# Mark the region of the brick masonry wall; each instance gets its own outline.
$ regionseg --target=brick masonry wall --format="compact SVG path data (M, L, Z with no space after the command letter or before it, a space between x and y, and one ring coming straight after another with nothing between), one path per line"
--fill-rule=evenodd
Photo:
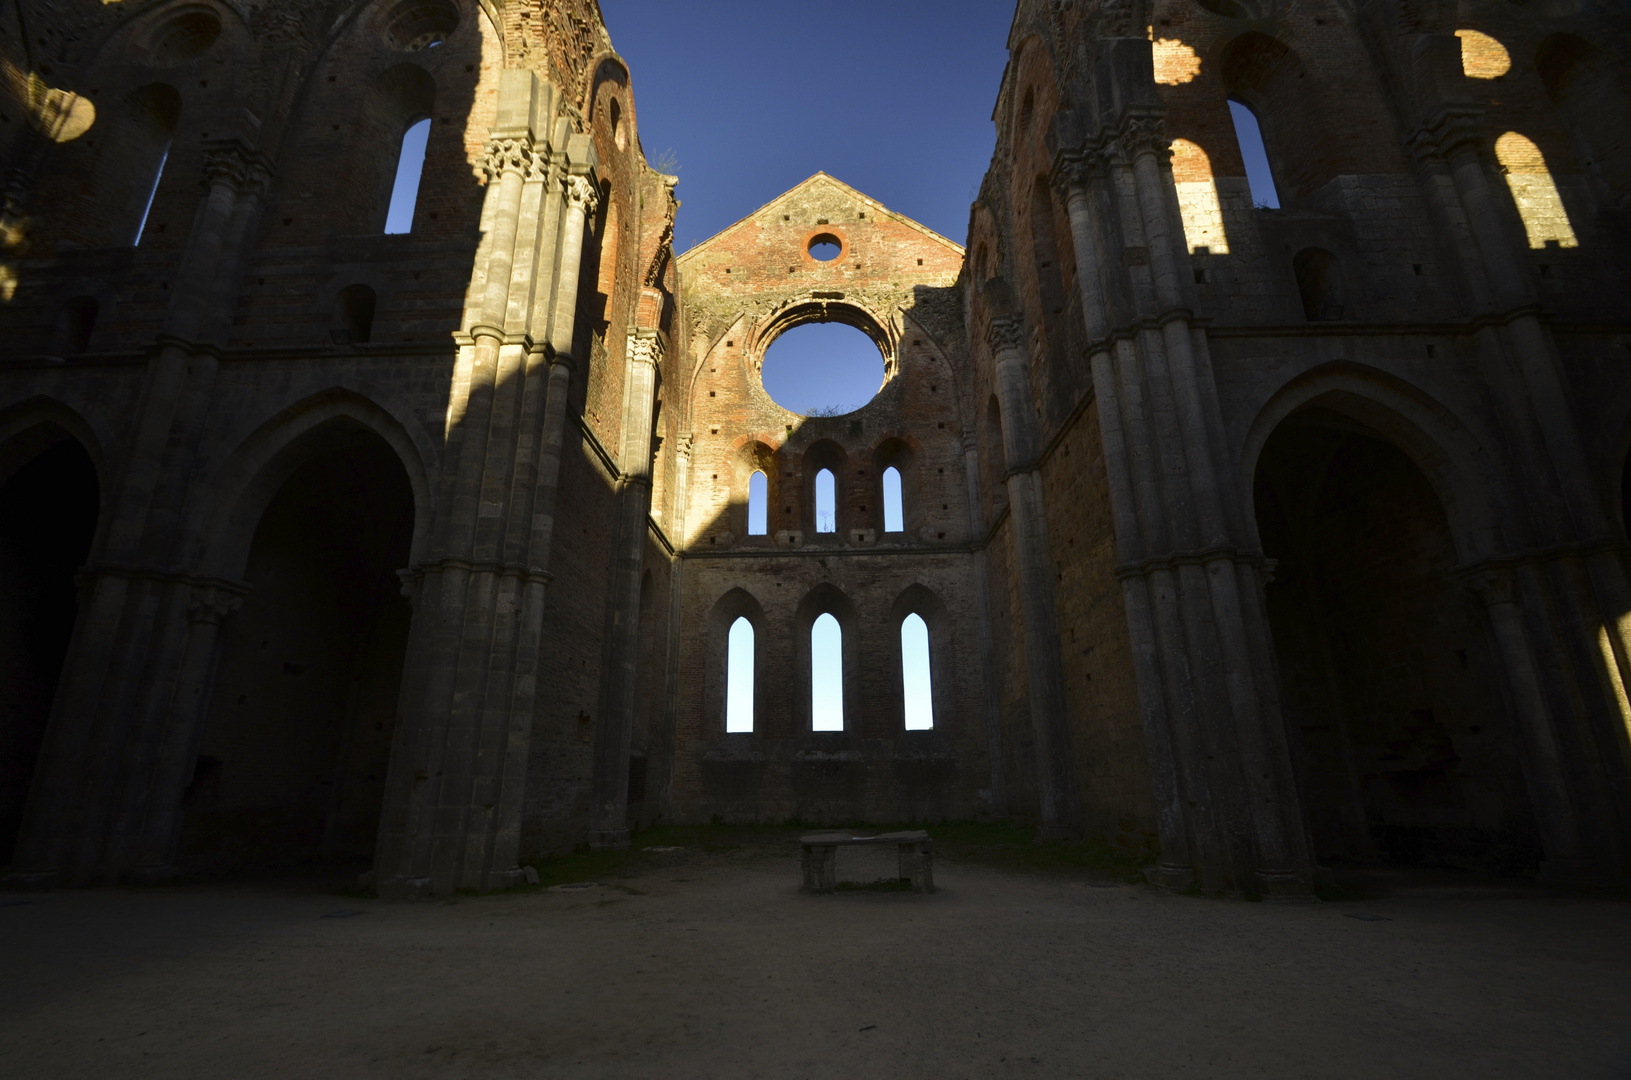
M685 544L683 625L710 630L683 638L673 799L680 818L707 817L711 807L733 819L890 820L971 817L982 809L978 792L990 788L981 700L962 433L972 423L958 373L965 356L959 304L948 288L961 269L962 249L821 173L680 257L691 347L683 412L693 437L686 521L675 529ZM787 326L824 317L859 323L880 343L888 375L873 401L842 417L804 417L781 408L764 392L759 371L766 346ZM795 613L804 597L821 585L835 587L853 607L860 669L845 674L851 709L842 736L808 731L808 643ZM757 649L766 710L753 737L725 736L722 697L712 691L723 655L708 613L733 588L749 593L765 611ZM933 676L954 683L935 689L936 728L932 733L903 731L897 600L912 586L927 587L941 606L930 622ZM837 483L838 529L826 535L814 528L814 480L821 467L832 467ZM883 532L881 474L891 462L902 470L905 532ZM747 483L761 467L768 475L768 533L747 536ZM806 253L818 235L836 238L842 254L825 264Z

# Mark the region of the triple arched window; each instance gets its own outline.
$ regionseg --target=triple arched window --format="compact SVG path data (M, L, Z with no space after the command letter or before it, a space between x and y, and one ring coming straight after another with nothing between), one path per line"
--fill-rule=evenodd
M835 615L828 611L815 618L809 631L810 715L812 732L840 732L845 730L845 681L842 626ZM910 613L900 623L904 726L906 730L929 730L935 727L929 627L921 615ZM725 729L727 733L752 733L755 729L755 688L756 635L752 622L744 615L733 620L728 631L726 658Z

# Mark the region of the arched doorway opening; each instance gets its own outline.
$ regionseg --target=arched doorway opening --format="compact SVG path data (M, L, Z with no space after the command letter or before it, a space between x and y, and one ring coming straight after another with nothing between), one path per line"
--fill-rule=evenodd
M1266 601L1282 679L1284 712L1315 855L1324 862L1369 861L1479 869L1521 876L1537 872L1542 851L1520 768L1516 735L1501 697L1501 675L1477 600L1451 578L1458 560L1444 507L1427 477L1402 450L1374 431L1340 415L1310 407L1286 419L1266 441L1255 475L1256 517L1266 556L1277 561Z
M243 577L253 588L222 630L220 659L191 782L183 797L184 818L179 863L186 870L284 867L307 862L367 863L374 853L410 620L396 571L408 565L414 520L414 500L410 481L396 453L374 433L359 430L295 469L270 500L256 528Z
M11 863L21 820L77 613L76 574L85 563L93 541L99 512L99 486L93 461L79 442L64 434L8 475L0 469L0 867Z

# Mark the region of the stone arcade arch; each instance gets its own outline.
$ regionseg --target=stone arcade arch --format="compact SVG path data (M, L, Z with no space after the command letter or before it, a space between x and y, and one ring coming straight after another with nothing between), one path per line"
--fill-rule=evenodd
M78 611L75 578L91 551L100 511L100 486L93 458L81 439L60 423L41 418L7 437L0 426L0 867L11 861Z
M410 565L419 500L398 448L356 418L339 412L305 430L273 454L241 495L237 521L254 526L247 545L241 527L218 538L243 561L232 568L249 586L241 608L222 625L214 681L182 796L177 865L186 870L268 866L319 859L364 864L373 854L384 792L411 615L397 572Z
M1327 387L1276 417L1256 456L1251 501L1264 554L1274 568L1265 603L1281 676L1281 705L1316 858L1472 867L1512 874L1533 873L1545 853L1530 792L1546 782L1524 768L1528 740L1501 682L1508 661L1479 601L1458 572L1467 553L1452 524L1453 511L1466 515L1479 500L1476 492L1459 491L1461 506L1448 509L1430 477L1396 439L1408 423L1362 395L1356 381L1344 391ZM1436 479L1441 485L1454 467L1440 460ZM1460 488L1475 482L1462 474Z

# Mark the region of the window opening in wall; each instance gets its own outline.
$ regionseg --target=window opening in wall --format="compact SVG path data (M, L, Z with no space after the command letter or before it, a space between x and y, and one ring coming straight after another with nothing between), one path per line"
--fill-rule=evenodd
M903 532L904 526L900 472L892 465L883 472L884 532Z
M66 352L73 353L83 352L88 348L98 315L98 301L92 296L79 296L70 299L65 306L63 314L63 345Z
M750 478L748 488L748 535L767 535L767 520L768 484L766 474L762 471L755 471Z
M856 327L841 321L801 323L778 335L765 350L761 372L762 384L767 394L782 408L804 416L830 417L846 414L864 406L878 393L886 378L884 358L873 338Z
M831 613L825 613L815 620L811 633L812 729L816 731L843 731L843 713L842 633L839 623Z
M414 214L431 124L430 118L426 118L411 125L404 134L384 232L388 234L406 234L411 232Z
M1535 143L1517 132L1509 131L1500 136L1495 143L1495 152L1526 233L1529 247L1536 250L1578 247L1578 242L1565 206L1540 149Z
M1344 317L1345 307L1342 296L1340 266L1335 256L1324 249L1311 247L1298 251L1293 261L1293 269L1299 288L1307 321L1336 320Z
M166 141L147 196L135 236L132 242L132 246L139 246L161 181L172 143Z
M368 343L371 338L371 328L375 313L376 297L373 289L366 285L354 284L341 290L337 296L337 315L341 325L335 336L338 343ZM337 340L343 335L344 341Z
M1232 97L1228 103L1231 112L1239 146L1246 170L1254 207L1279 209L1280 204L1258 118L1250 107Z
M842 244L838 237L831 234L824 233L817 235L810 240L807 249L812 258L824 262L829 262L838 258L842 251Z
M836 518L835 479L833 473L827 469L822 469L817 474L815 488L816 516L816 532L821 533L832 533L836 531Z
M933 728L932 687L929 663L929 637L927 625L920 615L914 613L906 616L901 625L905 729L910 730L925 730Z
M754 654L755 638L753 626L746 617L738 617L731 626L728 635L728 650L726 698L726 732L731 733L744 733L753 731L754 711Z

